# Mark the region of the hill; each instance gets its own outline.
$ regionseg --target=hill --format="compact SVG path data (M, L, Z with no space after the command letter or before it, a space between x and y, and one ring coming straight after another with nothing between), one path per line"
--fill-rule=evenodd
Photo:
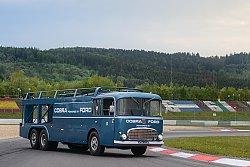
M28 77L37 77L46 81L51 82L81 80L85 80L94 74L105 76L109 76L115 81L120 80L127 86L134 86L146 82L150 83L166 84L175 83L188 86L202 86L214 84L221 88L230 86L238 88L249 88L250 84L250 53L236 53L221 57L217 56L211 57L202 57L198 54L190 53L176 53L172 54L155 52L151 51L135 50L110 49L77 47L71 48L61 48L46 50L41 50L33 48L0 47L0 80L4 80L8 78L11 73L17 70L23 70Z

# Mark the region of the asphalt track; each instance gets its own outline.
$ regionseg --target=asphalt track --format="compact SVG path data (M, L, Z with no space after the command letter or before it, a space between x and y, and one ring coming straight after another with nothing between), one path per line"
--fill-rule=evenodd
M106 149L104 156L90 156L88 151L82 152L75 152L68 149L67 146L60 144L58 149L55 151L48 151L34 150L30 148L29 142L27 139L17 138L16 139L0 140L0 167L86 167L132 167L198 167L209 167L222 166L224 165L211 164L203 162L186 159L164 155L150 151L147 151L145 155L141 157L134 157L130 151L131 150ZM195 132L190 131L188 132L182 132L179 131L175 132L167 132L163 135L166 137L173 137L192 136L221 135L231 135L235 136L240 135L250 135L250 132L201 132L203 131Z

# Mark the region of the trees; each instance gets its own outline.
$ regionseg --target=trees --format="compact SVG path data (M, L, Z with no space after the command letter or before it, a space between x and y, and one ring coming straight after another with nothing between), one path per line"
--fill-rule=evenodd
M155 83L153 84L144 83L144 84L137 86L138 88L142 89L147 92L150 92L158 94L164 99L173 100L211 100L215 101L219 100L217 99L230 101L231 100L237 101L238 100L242 101L246 101L250 100L250 90L248 89L236 89L232 87L224 87L220 89L218 88L216 84L208 85L204 87L196 87L198 86L189 87L181 85L181 86L177 84L170 84L169 86L165 85L159 85Z
M18 93L16 88L20 88L24 92L30 90L34 91L45 89L59 89L81 87L87 87L103 85L113 85L134 87L139 84L149 92L156 92L166 99L205 99L208 97L215 100L218 98L227 99L244 99L249 97L244 91L249 89L250 83L250 53L245 53L231 54L225 57L218 57L218 56L203 58L197 53L189 53L181 52L171 54L140 50L106 49L96 48L87 48L81 47L52 49L43 51L35 48L0 47L0 85L1 83L0 91L10 95ZM231 91L231 87L236 89Z
M184 85L190 87L195 86L204 87L216 83L219 88L227 87L244 88L249 88L250 76L250 53L245 53L231 54L225 57L220 57L216 56L204 58L197 53L188 53L182 52L170 54L166 53L160 53L151 51L137 50L108 49L76 47L74 48L62 48L46 50L42 51L35 48L0 47L0 56L1 60L0 67L0 80L4 80L8 78L10 74L17 70L23 70L28 77L36 77L47 82L55 82L81 80L85 80L94 74L101 76L111 76L114 82L119 77L123 77L123 84L133 87L141 84L145 82L152 84L155 82L160 85L165 84L169 85L171 82L171 68L172 70L172 82L180 85Z
M109 86L113 86L117 85L118 86L122 86L122 82L121 84L119 80L117 83L113 82L110 78L106 77L103 77L96 75L91 76L90 78L86 80L72 81L66 81L56 82L50 83L36 77L27 77L24 72L25 71L19 70L12 73L11 74L9 78L5 80L0 82L0 95L3 96L20 96L20 95L30 91L34 92L44 90L69 89L87 87Z
M88 79L84 80L72 81L68 81L54 82L50 83L36 77L27 77L23 70L19 70L12 73L9 78L5 80L0 82L0 96L18 96L29 91L53 90L60 89L65 89L87 87L110 86L123 86L123 81L126 79L121 77L114 82L111 78L94 75ZM233 87L224 87L220 89L218 88L217 84L207 85L203 87L194 86L190 87L173 83L169 85L163 84L160 85L155 82L154 84L144 83L136 87L145 91L158 94L164 99L187 100L213 100L215 101L219 99L224 100L239 100L250 101L250 89L237 89Z
M89 78L86 82L87 87L91 87L106 86L115 86L115 83L110 79L106 77L101 77L97 75L93 75L93 76Z

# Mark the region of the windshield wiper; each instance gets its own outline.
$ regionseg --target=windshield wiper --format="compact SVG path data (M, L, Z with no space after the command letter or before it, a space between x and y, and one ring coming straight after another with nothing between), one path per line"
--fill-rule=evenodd
M152 98L148 100L143 103L143 108L145 105L145 103L149 102L155 99L156 98Z

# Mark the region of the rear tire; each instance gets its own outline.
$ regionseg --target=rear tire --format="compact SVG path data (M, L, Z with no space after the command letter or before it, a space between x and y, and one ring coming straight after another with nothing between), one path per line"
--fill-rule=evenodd
M32 129L30 133L29 140L30 138L30 144L33 149L39 149L39 135L37 130L36 129Z
M43 129L40 133L39 139L40 143L40 149L44 151L52 150L56 150L58 146L58 142L50 141L48 141L48 137L46 131Z
M132 149L131 147L131 152L136 156L140 156L144 154L146 151L147 147L133 147Z
M92 131L89 136L88 143L89 148L90 152L91 155L95 156L102 155L104 152L105 151L105 147L100 145L100 141L98 133L96 131Z

